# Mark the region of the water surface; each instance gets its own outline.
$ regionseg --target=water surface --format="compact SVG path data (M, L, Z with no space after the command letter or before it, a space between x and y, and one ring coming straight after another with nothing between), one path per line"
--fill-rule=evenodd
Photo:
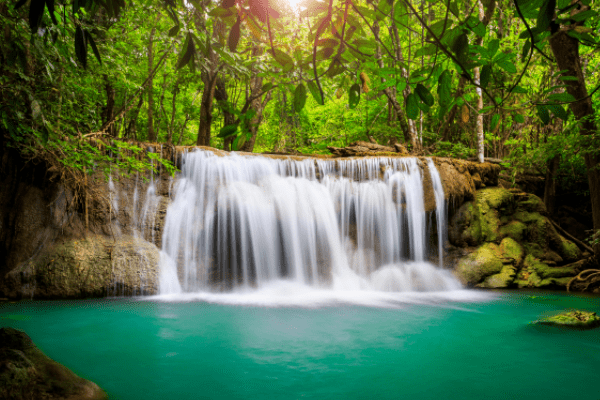
M600 298L548 293L484 293L462 291L452 294L377 296L363 292L364 302L349 295L329 299L312 294L313 301L267 302L272 295L207 295L183 298L121 299L74 301L28 301L0 304L0 325L24 329L46 354L103 387L112 399L524 399L600 399L600 329L589 331L570 331L528 324L540 316L572 308L600 312Z

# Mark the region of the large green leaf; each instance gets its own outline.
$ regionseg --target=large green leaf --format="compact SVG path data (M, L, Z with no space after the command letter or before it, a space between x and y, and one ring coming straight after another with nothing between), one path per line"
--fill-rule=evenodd
M291 71L294 67L294 59L284 52L278 49L275 49L274 59L283 67L284 72L288 72Z
M240 38L240 21L239 16L238 18L233 26L231 27L228 38L228 45L229 49L231 52L235 52Z
M429 107L433 106L434 102L434 99L429 90L423 85L419 83L416 87L415 90L419 97L423 102L425 104Z
M493 57L495 55L499 48L500 42L498 39L494 39L489 42L487 47L488 51L490 57Z
M498 124L500 117L500 115L498 114L494 114L492 117L490 125L490 131L494 131L496 128Z
M221 128L219 133L217 136L221 138L225 138L236 135L237 133L238 128L238 124L231 124L225 126Z
M550 23L553 19L556 5L556 0L544 0L542 5L540 8L537 18L537 27L539 31L544 31L550 27Z
M507 59L502 59L497 61L498 66L499 66L506 71L510 73L516 73L517 71L516 67L513 62Z
M480 83L481 87L485 89L487 86L491 78L491 69L490 65L485 64L481 69L480 76Z
M568 93L555 93L550 95L549 95L548 99L553 101L562 102L573 102L576 100L575 97Z
M408 118L412 120L416 120L418 118L419 112L418 101L417 96L415 93L411 93L407 96L406 101L406 113Z
M308 88L312 95L319 105L324 105L324 100L321 96L321 94L317 85L314 81L308 81L307 84Z
M563 120L565 120L568 118L568 114L562 106L557 104L548 104L548 107L551 112L557 117Z
M354 109L358 104L360 100L360 95L361 89L359 84L355 83L350 87L349 92L349 107L350 109Z
M296 88L294 92L294 99L293 101L294 111L297 112L301 111L304 107L306 102L307 97L307 93L306 88L301 82Z
M84 69L87 67L87 48L86 39L83 31L80 25L77 25L75 32L75 51L78 61L80 62Z
M444 70L440 76L438 80L438 86L437 91L439 98L439 102L442 107L448 107L451 101L451 86L452 78L450 73L448 70Z
M550 118L547 106L545 105L540 104L536 106L537 113L540 119L544 125L546 125L550 122Z

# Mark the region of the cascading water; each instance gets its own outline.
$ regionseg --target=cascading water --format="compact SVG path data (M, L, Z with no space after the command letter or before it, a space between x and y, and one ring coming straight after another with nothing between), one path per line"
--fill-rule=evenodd
M160 294L191 292L227 291L237 289L259 288L283 280L320 289L396 291L432 291L460 289L460 285L448 271L436 267L428 262L428 232L424 198L422 166L417 158L372 158L353 160L311 160L275 159L258 156L218 156L206 150L184 154L181 174L174 188L173 201L167 211L162 241ZM443 188L434 164L427 162L437 206L436 214L440 267L442 256L445 206Z

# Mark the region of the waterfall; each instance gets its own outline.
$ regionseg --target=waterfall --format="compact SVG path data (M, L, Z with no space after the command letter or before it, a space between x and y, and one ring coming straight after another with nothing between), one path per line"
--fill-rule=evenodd
M395 291L433 291L459 289L460 285L443 266L443 253L445 205L443 187L434 163L428 159L427 166L435 195L439 268L430 263L429 236L424 198L423 175L424 166L418 158L373 158L334 160L320 159L276 159L265 156L217 155L209 151L200 150L183 155L181 173L173 187L173 200L167 210L162 239L160 293L199 292L249 290L283 280L321 289Z

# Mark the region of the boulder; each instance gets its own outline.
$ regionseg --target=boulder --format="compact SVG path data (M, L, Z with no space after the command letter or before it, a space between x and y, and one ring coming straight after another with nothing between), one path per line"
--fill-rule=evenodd
M160 252L156 246L139 238L124 235L114 239L99 235L91 235L84 239L73 239L54 244L8 273L0 284L0 293L9 298L78 298L128 295L157 294Z
M462 205L451 218L448 233L450 242L453 246L472 249L471 253L462 257L456 264L455 273L465 285L488 288L515 287L556 288L565 288L571 279L579 273L580 269L573 262L581 258L582 254L577 245L561 236L548 218L543 202L537 196L513 190L497 187L478 190L473 200Z
M79 377L64 366L50 359L38 349L24 332L9 328L0 328L0 399L22 400L31 399L61 400L65 399L92 400L107 399L106 393L94 383Z

